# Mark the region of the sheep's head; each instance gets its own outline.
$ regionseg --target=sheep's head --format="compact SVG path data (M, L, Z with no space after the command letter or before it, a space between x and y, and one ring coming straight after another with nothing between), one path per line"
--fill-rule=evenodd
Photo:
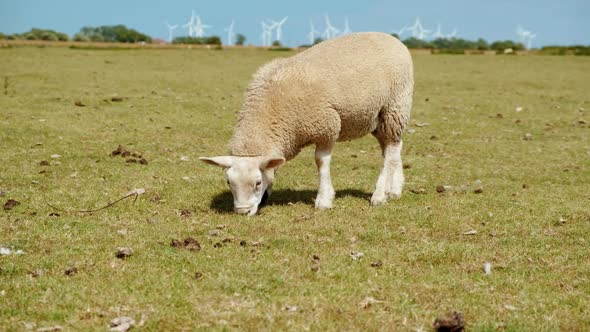
M249 157L227 156L218 156L209 158L201 157L200 159L209 164L223 167L226 171L226 179L233 196L234 211L239 214L246 214L250 216L256 213L261 202L270 195L275 170L285 162L285 158L267 157Z

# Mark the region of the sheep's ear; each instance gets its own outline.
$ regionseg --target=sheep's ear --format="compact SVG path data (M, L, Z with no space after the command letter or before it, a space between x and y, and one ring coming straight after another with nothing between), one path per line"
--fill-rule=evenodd
M277 168L283 164L285 163L285 158L279 157L281 158L271 157L263 157L260 164L260 168L263 169L272 169Z
M225 168L229 168L232 164L234 159L232 156L218 156L216 157L209 157L211 158L205 157L200 157L199 159L208 164L217 166Z

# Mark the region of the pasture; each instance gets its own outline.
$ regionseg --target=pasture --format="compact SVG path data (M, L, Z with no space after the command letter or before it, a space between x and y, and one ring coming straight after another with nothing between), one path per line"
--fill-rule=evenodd
M249 50L208 51L204 49L98 50L59 48L15 47L0 50L0 204L12 198L21 204L0 211L0 247L25 253L0 256L0 330L15 331L60 325L65 330L105 330L114 317L134 317L138 330L430 330L435 319L453 311L463 312L469 331L582 331L590 328L590 57L414 55L415 91L410 130L404 136L405 187L402 198L372 209L368 202L381 166L380 148L372 136L335 146L331 175L337 193L334 210L320 212L313 209L318 180L311 147L279 170L270 202L254 217L235 216L222 170L201 163L197 157L225 154L246 85L257 67L275 57L292 53ZM75 212L104 206L139 187L146 193L93 213ZM116 257L117 247L132 247L133 255L122 259ZM142 157L110 155L119 146ZM483 263L491 263L491 273L484 274Z

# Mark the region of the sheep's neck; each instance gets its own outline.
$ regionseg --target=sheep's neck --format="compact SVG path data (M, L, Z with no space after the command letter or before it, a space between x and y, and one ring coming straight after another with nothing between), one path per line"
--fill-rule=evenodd
M285 157L285 151L277 141L271 129L262 123L253 119L241 119L236 127L231 144L231 153L235 156L262 156Z

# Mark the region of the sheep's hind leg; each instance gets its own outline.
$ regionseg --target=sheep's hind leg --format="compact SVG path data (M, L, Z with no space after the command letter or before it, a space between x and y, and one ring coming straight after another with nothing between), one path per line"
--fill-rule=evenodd
M315 201L315 207L318 209L329 209L333 207L333 201L335 196L335 192L331 183L330 170L331 154L332 146L324 146L316 145L315 155L315 159L319 172L319 188L316 200Z
M371 205L380 205L386 202L390 198L399 198L401 195L404 182L403 167L401 159L402 142L401 139L398 143L386 142L379 139L383 154L384 161L382 169L377 182L376 187L371 199Z
M396 199L401 197L403 187L405 179L403 172L403 164L401 158L401 154L403 143L400 139L400 142L396 144L392 144L388 145L387 149L389 149L388 153L391 159L392 175L392 179L388 182L386 192L388 198L394 198Z

